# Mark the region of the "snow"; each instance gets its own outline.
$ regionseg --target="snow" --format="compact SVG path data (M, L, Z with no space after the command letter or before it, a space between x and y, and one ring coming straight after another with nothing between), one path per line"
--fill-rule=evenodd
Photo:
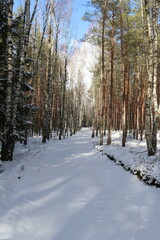
M59 141L53 139L45 145L41 144L41 138L37 138L29 139L29 143L27 147L18 144L14 155L15 161L4 164L5 171L0 174L0 240L107 240L159 240L160 232L160 203L160 189L146 185L124 169L108 159L107 156L96 150L94 146L99 139L91 139L91 130L84 128L79 132L70 138ZM122 155L126 157L126 153Z
M148 184L155 184L158 186L160 186L160 150L158 150L156 155L148 157L148 154L145 140L141 141L139 140L135 140L131 137L128 137L126 144L126 148L121 146L122 132L120 131L113 131L112 136L112 144L108 146L106 145L100 146L96 146L96 149L103 151L103 154L106 154L114 158L117 164L124 165L124 168L130 171L135 174L137 174ZM158 137L158 149L160 149L160 143L159 134Z

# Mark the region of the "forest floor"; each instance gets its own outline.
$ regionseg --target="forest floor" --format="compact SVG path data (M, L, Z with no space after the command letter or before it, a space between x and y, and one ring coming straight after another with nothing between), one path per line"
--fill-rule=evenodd
M134 159L140 159L141 165L139 165L143 170L144 163L143 159L151 159L153 165L157 166L154 176L158 176L158 157L154 158L156 163L153 164L153 158L148 158L143 143L132 141L132 143L127 143L126 149L120 147L118 133L114 133L113 147L110 146L96 147L99 151L95 149L99 139L92 139L90 130L84 128L74 136L60 141L52 140L46 144L41 144L41 138L34 138L30 139L27 147L17 144L13 162L3 163L4 170L0 175L0 240L109 240L159 240L160 232L160 189L153 186L148 186L134 175L117 165L106 156L106 154L118 159L118 165L124 158L124 165L127 163L134 166Z
M113 144L109 145L98 146L98 141L95 142L95 146L97 150L101 151L103 155L104 154L107 155L110 159L116 162L116 164L123 166L126 170L138 176L139 179L143 180L146 184L151 185L153 185L160 188L160 137L158 133L158 139L157 144L158 146L156 155L152 156L148 156L147 148L145 140L142 141L133 139L131 135L127 137L126 146L122 148L122 132L120 131L114 131L116 132L112 132L112 143Z

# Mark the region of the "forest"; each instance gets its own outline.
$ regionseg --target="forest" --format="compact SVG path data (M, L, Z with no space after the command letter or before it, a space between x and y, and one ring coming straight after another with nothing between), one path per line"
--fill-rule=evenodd
M157 150L157 134L159 127L160 82L159 29L159 18L160 0L93 0L86 2L86 11L82 20L90 22L90 27L80 42L88 42L97 48L97 60L92 70L92 81L90 87L87 91L81 76L81 71L73 78L77 62L70 69L70 62L77 48L73 43L71 26L72 0L58 0L34 1L34 7L32 1L27 0L14 11L14 0L1 0L0 5L0 121L0 144L2 161L12 161L15 145L17 140L26 145L28 137L41 135L44 144L56 135L59 140L73 135L82 127L92 127L92 137L100 136L100 145L106 144L103 137L107 136L107 145L112 144L112 132L117 131L122 131L122 146L125 147L128 135L138 140L146 139L148 156L155 155ZM87 10L88 5L92 10Z
M160 240L160 106L160 0L0 0L0 240L144 240ZM78 22L82 35L74 28Z

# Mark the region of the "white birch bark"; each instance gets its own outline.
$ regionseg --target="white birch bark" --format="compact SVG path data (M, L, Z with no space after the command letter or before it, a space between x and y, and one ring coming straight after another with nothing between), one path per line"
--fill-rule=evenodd
M7 55L7 80L6 99L6 114L5 112L6 119L4 127L3 137L1 153L1 160L4 161L12 160L13 156L14 143L13 132L12 110L12 97L13 77L13 40L12 31L13 11L13 0L8 0L8 25L7 42L7 46L8 50Z
M156 153L157 143L157 125L159 117L158 111L157 100L157 66L158 68L157 62L157 58L158 26L158 5L157 0L147 1L149 0L144 0L144 6L145 12L147 33L148 43L148 56L147 61L148 69L147 67L148 73L147 90L145 106L145 133L148 152L148 156L153 155Z
M28 48L29 36L32 23L36 11L38 0L36 0L36 1L31 19L30 18L30 0L26 0L25 3L25 8L23 16L23 32L21 37L20 46L20 59L19 76L14 95L13 94L12 90L13 70L13 41L12 30L13 12L12 14L13 8L13 0L8 0L8 33L7 37L8 53L7 59L8 73L7 87L6 100L6 123L4 129L4 140L2 144L2 152L1 156L2 160L12 160L15 142L16 119L18 100L19 102L19 96L21 85L22 79L23 81L23 76L25 64L25 59L27 52Z

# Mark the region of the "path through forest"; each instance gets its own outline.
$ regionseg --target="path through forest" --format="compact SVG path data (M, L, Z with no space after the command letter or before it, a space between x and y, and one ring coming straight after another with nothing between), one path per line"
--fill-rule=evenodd
M122 168L94 149L93 142L97 139L92 139L90 130L85 128L70 138L59 141L52 141L42 146L40 150L35 154L33 159L22 159L21 169L18 178L14 168L10 172L12 176L8 176L6 172L0 175L1 190L0 207L0 240L101 240L159 240L160 232L160 189L147 186Z

